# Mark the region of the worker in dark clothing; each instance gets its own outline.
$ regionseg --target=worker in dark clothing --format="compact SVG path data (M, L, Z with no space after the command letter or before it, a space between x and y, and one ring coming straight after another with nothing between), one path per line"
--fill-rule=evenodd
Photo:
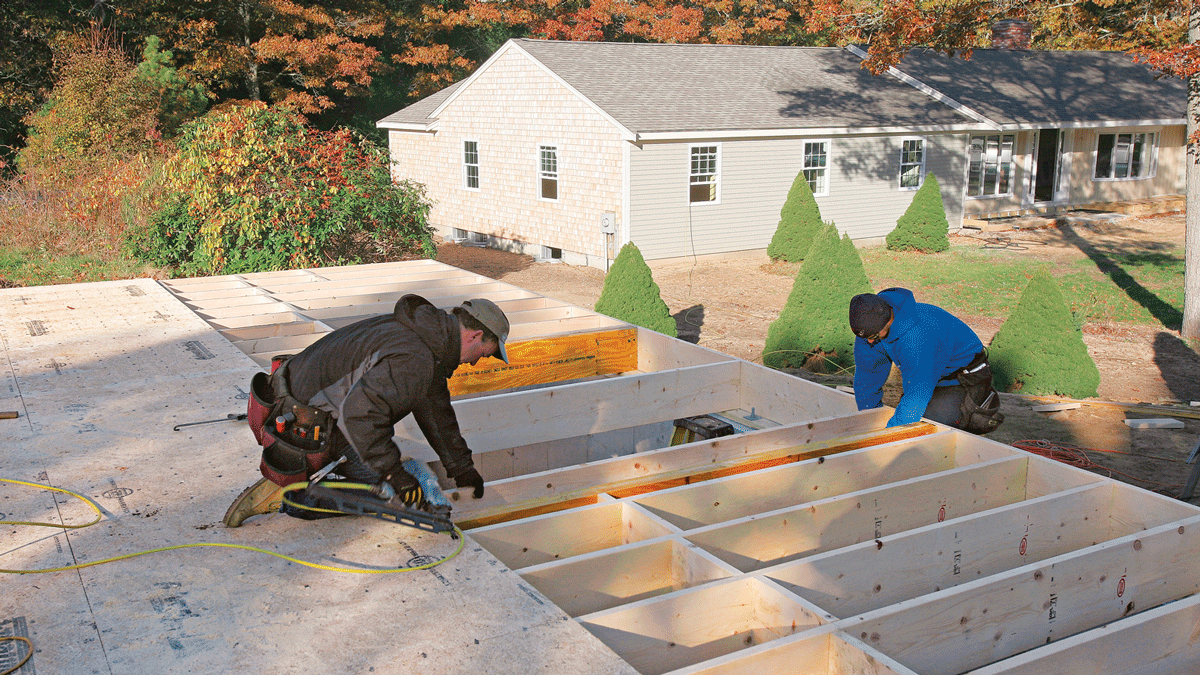
M486 299L470 299L447 313L418 295L404 295L396 304L392 314L366 319L335 330L278 366L270 376L270 387L252 385L256 397L286 398L290 407L273 404L270 420L278 419L282 428L292 420L273 416L289 409L298 411L311 422L297 432L310 443L292 438L298 447L312 447L324 432L322 461L344 457L335 474L354 482L367 483L381 500L396 499L409 507L425 510L429 507L419 481L402 468L400 451L393 441L394 425L411 413L440 459L446 474L459 488L471 487L475 498L483 497L484 481L473 464L471 451L462 437L451 403L447 380L461 363L473 364L491 355L507 362L505 344L509 329L508 319L496 304ZM236 528L249 516L280 510L282 486L294 481L295 475L281 475L291 445L269 425L256 431L265 446L261 469L265 477L240 495L225 516L225 525ZM283 512L302 518L326 517L320 512L286 505ZM299 490L288 494L288 500L301 506L322 507ZM310 464L298 478L303 481L315 470Z
M1004 417L999 412L999 398L992 386L991 371L983 344L971 328L962 321L937 306L916 302L911 291L901 288L889 288L877 294L860 294L851 299L849 310L850 327L856 336L854 352L855 362L854 391L859 411L882 406L882 390L894 362L902 373L903 396L886 426L891 427L918 421L923 417L975 433L986 433L996 428Z

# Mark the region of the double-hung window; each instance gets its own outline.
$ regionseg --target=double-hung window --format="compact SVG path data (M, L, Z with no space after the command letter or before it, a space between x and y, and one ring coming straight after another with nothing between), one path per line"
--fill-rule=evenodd
M899 189L904 190L915 190L920 188L923 179L925 158L923 138L902 139L899 169Z
M1153 132L1098 134L1094 178L1098 180L1122 180L1146 178L1154 175L1157 139L1157 134Z
M1013 181L1013 158L1014 135L1010 134L976 135L970 137L967 197L985 197L1011 194Z
M690 147L689 203L696 203L717 202L719 195L720 157L720 145L698 145Z
M468 140L464 140L463 145L463 185L466 189L476 190L480 189L479 145L478 141Z
M829 194L829 186L827 168L830 144L829 140L820 140L818 141L805 141L803 148L803 173L814 196L823 196Z
M558 147L553 145L539 145L538 151L539 155L539 195L541 199L554 201L558 199L558 181L559 177L558 154Z

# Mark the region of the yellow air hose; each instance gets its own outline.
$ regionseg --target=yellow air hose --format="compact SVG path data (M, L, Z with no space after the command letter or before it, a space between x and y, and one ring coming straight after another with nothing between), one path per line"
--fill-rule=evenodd
M0 569L0 573L17 574L36 574L80 569L154 553L185 548L214 547L239 549L263 553L307 567L322 570L358 574L388 574L429 569L456 557L463 550L465 539L461 529L454 527L459 546L448 556L426 564L409 567L382 569L356 569L326 565L302 560L267 550L245 545L210 542L204 542L167 546L75 565L34 570ZM4 482L63 493L85 502L97 514L94 519L82 525L66 525L51 523L14 521L5 524L50 527L64 529L78 529L94 525L101 520L102 512L92 501L81 495L65 489L17 480L0 478L0 482ZM284 501L300 508L308 508L287 500L287 493L308 487L307 482L298 482L284 487ZM370 489L366 484L345 483L325 485L342 489ZM324 509L310 508L309 510L337 513Z

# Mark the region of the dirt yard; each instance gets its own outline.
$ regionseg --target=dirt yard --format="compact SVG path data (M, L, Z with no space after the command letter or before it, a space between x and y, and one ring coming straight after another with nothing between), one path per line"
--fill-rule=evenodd
M1069 454L1072 462L1145 488L1178 495L1190 472L1185 460L1200 438L1200 419L1180 416L1184 429L1131 429L1124 420L1165 416L1102 403L1182 404L1184 413L1200 418L1200 408L1188 405L1200 399L1200 356L1173 331L1111 323L1085 326L1084 339L1101 373L1100 397L1079 409L1048 414L1031 410L1042 402L1005 394L1002 409L1008 419L990 438L1001 442L1040 441L1056 448L1079 447L1085 455ZM790 277L761 254L651 264L661 295L676 318L681 338L743 359L759 362L769 324L777 318L793 285ZM1088 251L1158 253L1183 250L1184 220L1181 214L1139 218L1098 218L1075 221L1068 227L1040 227L955 237L955 243L983 246L1005 246L1042 260L1082 259ZM557 263L539 263L526 256L489 249L442 244L437 260L583 307L592 308L602 289L605 274L600 270ZM986 344L1000 327L1000 319L962 316ZM793 373L828 385L851 384L847 379ZM898 388L888 392L885 401L893 404L900 394Z

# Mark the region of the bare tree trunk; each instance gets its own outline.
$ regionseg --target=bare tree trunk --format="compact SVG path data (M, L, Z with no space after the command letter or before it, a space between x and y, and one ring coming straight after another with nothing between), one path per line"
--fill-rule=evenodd
M250 14L250 9L247 2L243 1L240 5L240 11L243 21L243 40L248 60L248 69L246 75L246 82L249 100L261 101L260 83L257 63L252 44Z
M1185 255L1184 306L1181 334L1184 338L1200 339L1200 145L1194 142L1188 144L1186 175ZM1200 122L1200 72L1188 77L1187 127L1189 139L1195 138ZM1194 3L1189 18L1189 43L1194 44L1200 43L1200 3Z

